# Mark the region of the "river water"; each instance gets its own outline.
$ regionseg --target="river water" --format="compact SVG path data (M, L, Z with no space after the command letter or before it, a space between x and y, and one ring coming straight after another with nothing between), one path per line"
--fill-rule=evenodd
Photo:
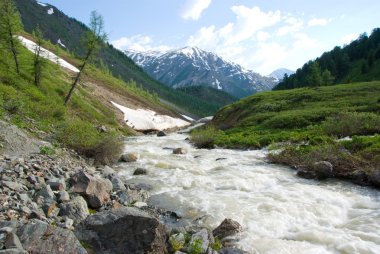
M121 174L131 182L146 183L153 185L151 202L155 205L176 212L185 218L191 219L202 218L201 222L213 229L225 218L232 218L240 223L244 230L238 237L237 245L250 253L291 254L348 253L380 253L380 196L378 191L344 182L334 181L321 182L297 178L295 171L285 167L265 163L265 151L242 151L223 149L206 150L194 148L185 140L187 136L183 134L172 134L166 137L146 136L126 140L126 152L137 152L139 157L137 162L122 165ZM133 172L138 167L146 168L150 174L143 176L133 176ZM189 152L184 155L174 155L169 148L183 147Z

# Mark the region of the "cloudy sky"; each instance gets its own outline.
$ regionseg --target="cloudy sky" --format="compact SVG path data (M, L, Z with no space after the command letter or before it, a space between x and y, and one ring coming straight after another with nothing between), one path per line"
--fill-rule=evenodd
M247 68L265 75L278 68L283 67L294 70L300 67L306 62L319 56L325 51L330 50L337 45L343 45L358 37L363 32L370 33L374 27L380 27L380 1L374 0L320 0L314 1L306 0L156 0L47 0L43 1L52 4L67 14L87 24L91 10L96 10L104 16L109 40L114 46L121 49L150 50L165 50L179 48L186 46L196 46L205 50L215 52L225 59L235 62Z

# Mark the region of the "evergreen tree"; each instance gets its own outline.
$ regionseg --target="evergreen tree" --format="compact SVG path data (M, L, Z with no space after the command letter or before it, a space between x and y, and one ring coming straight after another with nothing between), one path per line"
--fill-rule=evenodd
M23 28L20 16L12 0L1 0L0 3L0 42L3 47L8 51L10 51L14 60L17 73L21 72L19 71L19 62L18 58L20 43L16 36L19 32L23 30Z
M95 11L91 12L89 28L91 29L85 33L84 39L86 47L86 54L83 60L83 62L75 79L70 90L65 99L65 105L70 100L72 93L80 79L80 77L86 66L91 57L99 50L101 46L105 41L107 37L104 31L104 24L103 17Z
M322 73L322 85L329 85L333 84L335 79L334 77L328 69L325 69Z
M41 80L42 71L43 65L45 62L43 58L41 56L41 50L43 42L43 37L42 32L39 27L38 25L37 28L33 31L33 35L36 45L34 55L33 71L34 73L34 82L36 86L40 86Z

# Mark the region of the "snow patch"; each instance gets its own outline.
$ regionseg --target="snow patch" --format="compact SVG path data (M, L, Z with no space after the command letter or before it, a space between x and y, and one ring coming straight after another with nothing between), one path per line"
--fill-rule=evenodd
M62 43L61 39L58 39L57 44L65 48L67 47Z
M183 117L187 120L192 121L190 122L196 121L194 119L188 116L184 115L181 116Z
M48 6L47 5L47 4L41 2L37 2L38 4L44 7Z
M217 85L217 89L222 90L222 86L221 88L220 83L218 79L215 80L215 81Z
M66 61L58 57L58 56L51 52L41 47L41 51L40 53L41 57L45 58L55 63L56 63L62 67L66 68L74 72L79 72L79 68L78 70L77 68ZM18 36L18 38L25 47L29 50L33 52L35 52L37 45L32 41L21 36Z
M144 109L133 109L123 106L111 101L113 105L124 113L124 119L127 125L136 130L142 131L147 130L159 130L159 131L177 127L182 127L190 125L190 123L181 119L172 117L165 115L158 115L155 111Z
M54 14L54 10L55 9L51 8L47 10L47 13L50 15Z

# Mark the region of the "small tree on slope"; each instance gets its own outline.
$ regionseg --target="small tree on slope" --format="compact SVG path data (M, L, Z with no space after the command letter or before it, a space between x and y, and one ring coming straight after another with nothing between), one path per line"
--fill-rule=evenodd
M65 99L65 106L71 98L72 93L80 79L82 73L86 65L95 52L99 50L101 45L104 43L107 37L104 31L104 24L103 17L95 11L92 11L90 19L90 31L86 32L84 37L86 48L86 54L84 58L83 62L75 79L72 85L70 90Z
M0 3L0 43L5 49L10 51L14 60L17 73L20 73L18 57L18 53L20 45L20 43L16 36L20 32L24 29L23 28L19 12L17 10L12 0L1 0Z
M42 32L39 27L38 25L37 27L33 32L33 36L35 40L36 45L35 49L33 66L34 78L34 82L36 86L40 86L41 81L42 69L43 66L45 62L43 58L41 56L41 48L43 43L43 39Z

